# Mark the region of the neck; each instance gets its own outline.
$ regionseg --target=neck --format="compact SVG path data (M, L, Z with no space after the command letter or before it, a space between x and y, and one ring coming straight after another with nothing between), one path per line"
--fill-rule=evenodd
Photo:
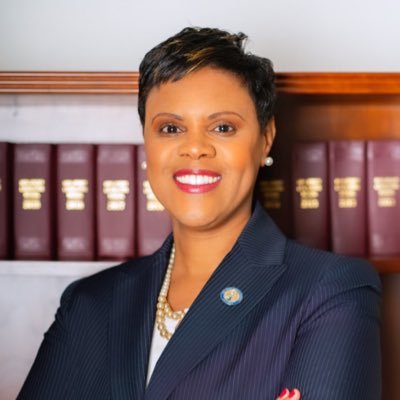
M175 246L175 251L174 276L184 276L206 280L208 279L234 245L246 224L249 218L249 214L242 218L233 222L211 230L201 231L185 227L175 223L173 227L173 231Z

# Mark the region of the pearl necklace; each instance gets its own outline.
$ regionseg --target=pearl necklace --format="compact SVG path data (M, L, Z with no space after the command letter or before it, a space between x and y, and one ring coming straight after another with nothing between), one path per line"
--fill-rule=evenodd
M175 256L175 246L173 243L172 247L169 261L165 276L159 295L157 305L156 320L156 324L161 336L168 340L172 337L172 333L167 329L165 322L166 316L175 320L180 320L186 315L186 311L182 310L178 311L173 311L168 303L167 298L168 293L171 279L172 269L174 264Z

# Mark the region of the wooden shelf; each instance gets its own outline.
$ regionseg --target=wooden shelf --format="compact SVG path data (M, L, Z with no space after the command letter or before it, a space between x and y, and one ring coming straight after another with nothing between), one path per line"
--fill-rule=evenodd
M400 273L400 257L396 258L373 258L369 259L369 262L376 267L377 270L381 273L387 274L392 273Z
M87 276L117 264L121 263L121 261L81 262L83 261L17 261L9 260L0 261L0 275L29 276L57 276L64 277Z

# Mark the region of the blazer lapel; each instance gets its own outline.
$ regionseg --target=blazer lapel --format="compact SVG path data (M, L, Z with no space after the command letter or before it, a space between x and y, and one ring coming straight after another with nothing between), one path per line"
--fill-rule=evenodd
M162 400L167 398L179 382L226 337L257 304L262 299L266 296L274 284L283 273L286 267L282 263L286 239L278 230L270 219L258 205L246 228L232 250L226 257L211 277L193 304L165 349L158 361L146 391L145 400ZM241 290L243 294L243 299L239 304L229 306L220 299L221 290L228 287L235 287Z
M161 249L152 256L140 259L130 268L128 263L125 270L121 271L114 287L113 302L110 321L110 353L112 398L121 399L142 399L145 391L147 368L155 315L157 296L160 289L167 264L168 254L172 240L170 236Z

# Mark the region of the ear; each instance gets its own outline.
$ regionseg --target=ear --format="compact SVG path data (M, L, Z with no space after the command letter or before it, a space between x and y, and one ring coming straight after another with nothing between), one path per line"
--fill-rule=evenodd
M262 153L261 166L264 166L265 159L268 155L269 153L275 138L276 132L275 120L273 116L267 124L262 134L264 141L263 151Z

